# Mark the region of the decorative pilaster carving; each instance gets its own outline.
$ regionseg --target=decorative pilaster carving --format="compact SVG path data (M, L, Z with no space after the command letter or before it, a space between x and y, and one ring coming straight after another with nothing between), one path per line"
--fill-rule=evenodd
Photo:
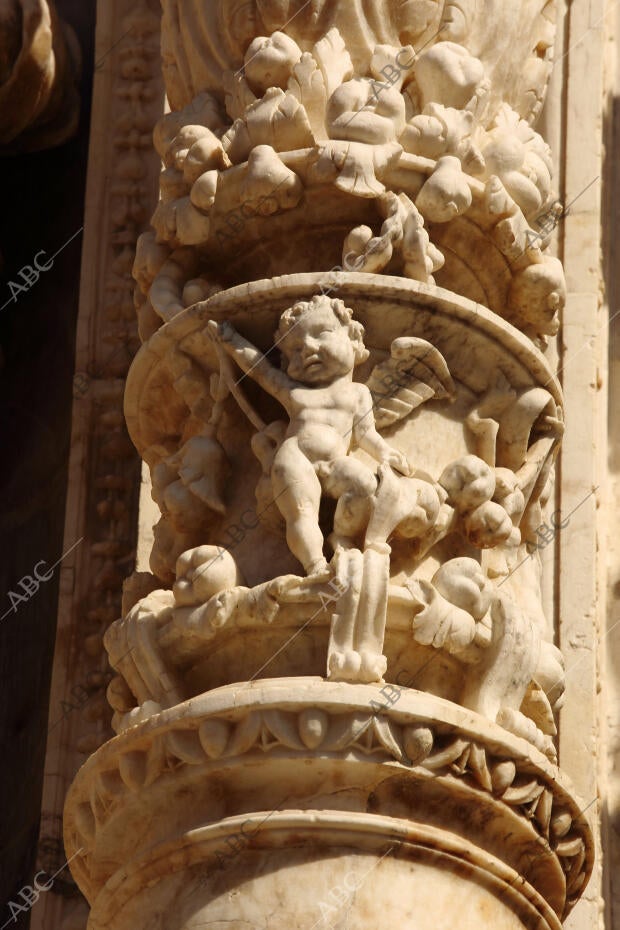
M135 564L137 511L141 477L140 461L129 439L121 410L126 374L139 343L133 298L134 284L131 272L137 237L146 228L156 200L157 159L152 150L151 129L164 110L164 93L159 61L159 10L157 0L106 0L98 5L96 60L80 301L77 329L72 442L66 511L65 550L73 549L61 569L56 649L50 704L42 811L40 868L48 868L45 850L54 841L62 851L62 810L67 789L83 761L112 735L110 724L112 713L104 694L111 676L103 643L104 630L122 613L122 581ZM77 887L69 895L70 872L61 873L68 890L62 895L46 894L32 914L32 930L84 930L86 918Z
M566 293L561 263L547 254L548 233L538 231L540 216L555 210L549 149L533 128L549 74L553 4L530 0L510 9L497 4L376 3L164 0L163 68L172 109L155 127L154 141L162 162L159 204L138 248L134 271L142 347L128 375L125 409L130 437L151 471L153 497L160 509L149 577L127 587L127 612L106 632L105 645L117 675L107 689L118 737L89 761L68 798L66 833L75 876L95 906L90 927L148 926L152 907L180 927L313 926L306 901L282 896L275 836L284 837L305 888L319 880L321 858L328 855L345 869L352 834L370 859L398 884L429 868L440 898L445 875L456 881L455 855L471 898L465 910L442 898L440 906L472 927L488 880L493 925L557 927L584 886L591 863L591 840L577 803L558 790L555 717L564 689L564 666L541 607L541 564L535 544L563 430L561 389L542 351L557 329ZM210 853L260 814L270 820L225 875L196 879ZM380 893L374 903L351 906L351 927L383 926L385 901ZM434 910L411 917L408 900L398 898L391 926L437 926ZM231 902L222 889L242 884L251 873L254 891ZM142 814L163 804L167 813L156 822ZM130 823L131 850L118 831ZM454 804L462 811L463 828L454 825Z

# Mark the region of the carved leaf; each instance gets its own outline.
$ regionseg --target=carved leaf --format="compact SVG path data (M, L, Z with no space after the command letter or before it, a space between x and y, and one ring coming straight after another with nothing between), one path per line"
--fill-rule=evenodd
M280 710L271 710L265 712L263 716L264 722L279 744L281 744L295 750L300 750L305 748L303 743L300 738L298 730L296 716L284 712Z
M578 871L574 866L570 873L570 877L567 882L567 896L570 898L574 898L581 890L587 878L587 873L583 871Z
M582 886L586 876L583 871L583 867L585 860L585 847L583 840L579 839L574 842L571 853L568 854L572 861L563 864L565 868L568 866L567 873L567 895L574 895ZM555 852L561 856L563 855L558 848Z
M219 758L226 748L228 742L230 731L230 726L226 721L214 719L208 719L203 722L199 729L199 739L203 749L210 758Z
M426 605L423 610L414 617L412 623L414 638L418 643L447 651L458 650L468 646L473 642L476 632L476 624L471 614L446 600L430 583L422 579L417 582L413 580L406 585Z
M313 55L322 72L328 99L338 87L353 76L353 64L344 41L337 28L333 28L314 46Z
M190 765L201 764L205 759L205 753L196 730L184 731L172 731L166 735L166 739L169 749L177 758Z
M452 772L460 776L464 775L467 770L471 753L472 744L468 742L464 744L463 752L452 762L450 767Z
M226 755L240 755L246 752L256 743L259 738L262 724L262 715L259 713L249 713L238 725L231 739L226 751Z
M250 88L244 76L238 72L227 71L223 77L223 83L226 94L225 103L227 112L232 120L241 119L245 116L247 109L256 102L257 98Z
M328 98L323 75L317 63L311 54L304 53L294 69L294 76L289 79L288 89L305 109L314 137L315 141L327 138L327 131L325 125L325 115Z
M346 715L333 718L331 727L324 744L324 748L333 751L343 749L358 741L362 735L366 732L372 721L372 717L360 714Z
M563 837L567 835L572 826L573 820L572 814L567 810L561 809L555 811L552 815L550 823L550 829L551 833L556 840L562 839Z
M378 741L393 757L405 762L407 758L397 738L398 730L389 720L384 717L376 716L373 722L374 735Z
M443 355L430 343L423 339L412 337L401 337L393 341L391 348L391 357L375 367L366 383L376 400L375 419L378 428L385 428L399 421L428 400L453 398L455 391L455 386Z
M237 119L222 138L222 145L227 155L233 164L241 164L257 146L269 146L278 152L282 152L313 147L314 139L305 108L291 92L284 93L280 88L270 88L263 97L248 108L243 119Z
M487 765L486 752L483 748L475 744L472 744L469 757L469 767L479 784L486 790L490 792L492 789L492 783L491 774Z
M564 841L558 844L555 850L556 854L561 857L569 857L580 856L584 851L584 843L582 837L577 837L572 839Z
M553 802L553 792L549 789L545 789L541 795L535 810L535 816L536 820L540 826L543 833L548 839L549 836L549 827L551 818Z
M278 88L271 88L264 97L250 108L246 116L247 127L252 147L265 144L281 152L309 147L314 143L306 110L292 94L283 92Z
M467 748L468 744L466 740L460 739L456 739L448 745L440 749L425 760L425 766L432 771L439 770L453 763L463 755Z
M524 805L529 804L535 800L542 794L544 787L535 778L527 783L514 787L509 788L502 796L502 800L508 804L513 805Z
M121 777L126 786L132 791L137 791L143 787L145 782L147 773L146 766L147 758L145 753L137 751L133 751L121 756L119 763L119 769Z

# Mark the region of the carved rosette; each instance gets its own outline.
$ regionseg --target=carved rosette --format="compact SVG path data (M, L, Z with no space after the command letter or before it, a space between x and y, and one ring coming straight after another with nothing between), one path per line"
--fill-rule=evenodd
M376 873L328 923L352 928L466 926L557 928L586 885L592 857L588 826L556 766L556 715L564 688L563 660L541 607L541 565L535 542L549 496L563 424L561 390L543 351L557 329L565 295L561 265L546 253L549 234L536 220L552 204L550 151L533 129L549 72L553 5L531 0L517 7L427 2L347 4L328 0L164 3L163 55L171 112L158 123L154 137L163 165L153 232L141 237L134 269L142 345L128 377L125 410L130 437L151 470L152 494L160 510L149 573L134 577L125 587L124 616L110 627L104 641L117 675L107 690L117 737L89 759L67 801L66 838L75 878L93 905L90 928L314 927L326 919L321 896L353 873Z

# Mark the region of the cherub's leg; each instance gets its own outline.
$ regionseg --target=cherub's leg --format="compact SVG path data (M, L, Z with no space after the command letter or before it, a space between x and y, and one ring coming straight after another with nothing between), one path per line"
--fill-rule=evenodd
M323 537L319 524L319 511L322 491L320 482L312 465L299 449L296 440L289 439L284 442L275 455L271 472L274 500L286 522L286 532L288 548L302 564L308 575L316 574L328 568L323 553Z
M370 515L370 503L377 487L377 481L373 472L364 464L350 456L324 466L320 475L323 480L323 485L328 495L338 500L334 520L334 538L347 537L352 538L362 533L366 526Z
M365 547L377 547L380 552L399 520L399 506L401 495L401 484L404 479L396 476L389 465L382 465L379 470L379 486L376 494L373 499L371 516L368 523L365 541Z
M338 651L333 647L330 656L330 676L365 682L381 681L386 669L386 660L382 653L387 607L387 586L389 578L389 547L384 545L380 551L357 553L359 560L354 561L358 574L356 578L357 595L353 604L338 605L342 617L337 614L334 620L332 639L335 645L346 637L345 645ZM327 492L338 499L334 521L334 535L362 536L372 516L378 485L376 473L361 462L350 456L332 463L321 477ZM347 615L347 607L351 613Z

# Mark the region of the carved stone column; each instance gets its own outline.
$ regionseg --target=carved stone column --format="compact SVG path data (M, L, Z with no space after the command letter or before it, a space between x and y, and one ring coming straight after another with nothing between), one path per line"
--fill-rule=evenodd
M125 585L124 616L109 628L105 645L117 674L108 690L117 736L88 759L69 793L64 822L73 875L92 905L89 930L254 930L498 928L557 928L584 889L592 864L592 841L582 807L556 766L555 721L564 688L564 664L541 606L539 544L562 430L562 395L544 350L557 331L565 295L562 267L546 250L559 212L552 190L550 150L533 128L549 77L554 3L310 0L163 0L163 55L170 109L153 134L164 167L152 232L141 237L134 270L142 346L127 379L126 416L131 438L151 470L153 496L160 509L149 573L135 574Z

